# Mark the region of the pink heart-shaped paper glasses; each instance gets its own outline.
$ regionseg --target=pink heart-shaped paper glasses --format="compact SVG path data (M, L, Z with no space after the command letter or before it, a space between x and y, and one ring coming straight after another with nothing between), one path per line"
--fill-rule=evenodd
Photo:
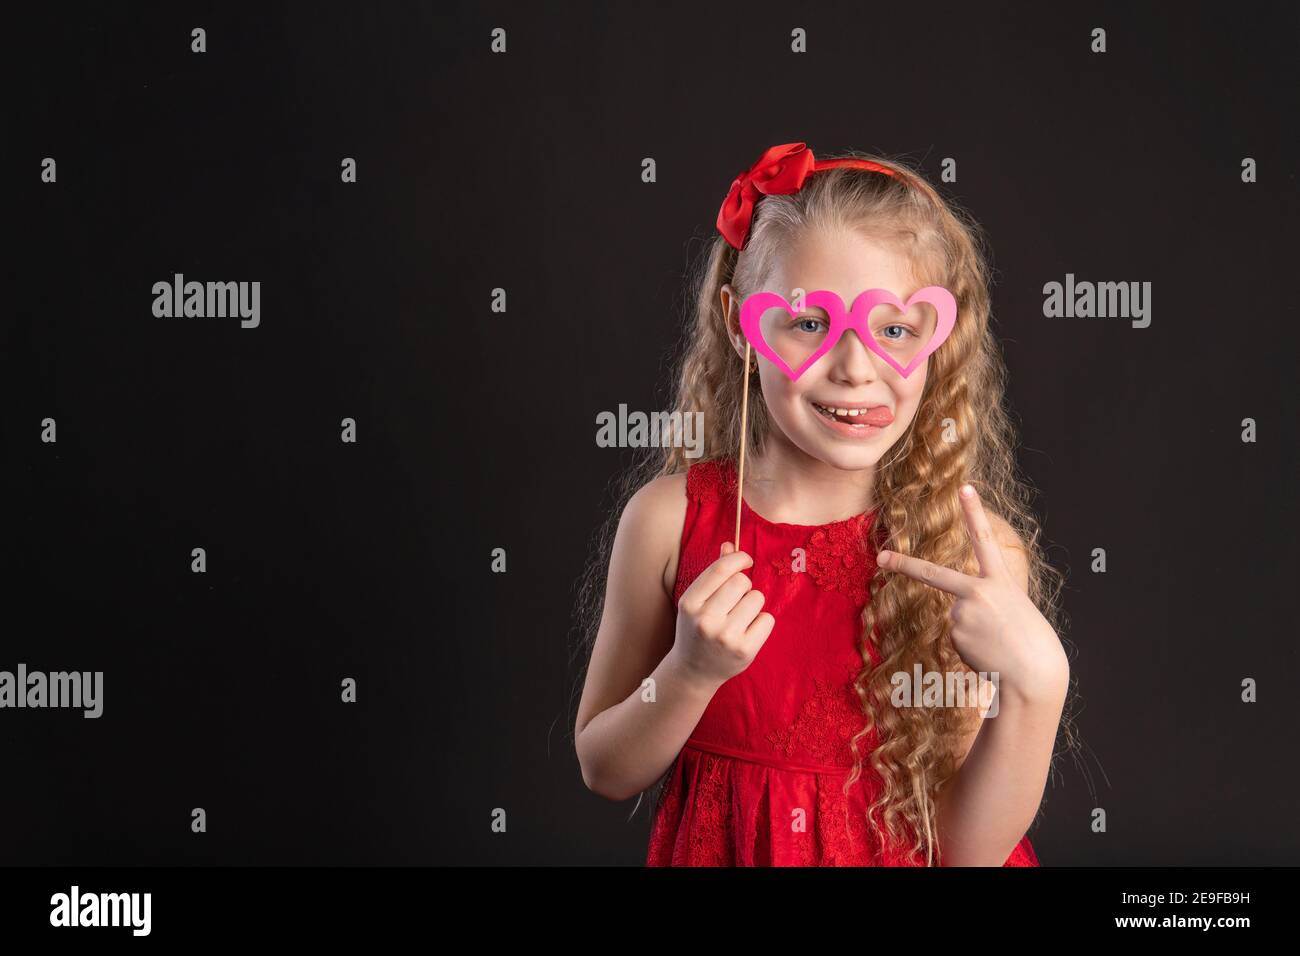
M819 290L807 293L804 298L805 305L824 308L831 318L825 341L798 368L793 369L767 344L760 327L760 318L767 309L781 307L795 319L797 314L784 297L773 292L758 292L746 297L741 306L740 323L742 331L755 350L774 364L793 382L835 345L846 330L852 327L866 347L906 378L948 338L955 324L957 307L953 295L941 286L928 286L917 291L904 303L886 289L870 289L859 294L847 314L840 296L833 291ZM874 307L880 304L889 304L903 313L917 302L929 303L937 310L938 321L931 339L904 368L876 340L866 320Z

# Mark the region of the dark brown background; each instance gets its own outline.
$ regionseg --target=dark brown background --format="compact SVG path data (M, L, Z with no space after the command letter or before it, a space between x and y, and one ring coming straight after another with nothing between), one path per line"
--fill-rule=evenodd
M2 711L4 863L642 863L648 819L585 791L567 735L572 588L624 453L595 446L598 411L663 407L688 258L707 238L728 183L769 145L801 139L822 154L854 146L911 159L937 180L943 157L956 157L960 182L939 185L986 226L995 252L994 310L1051 558L1069 574L1066 602L1087 754L1061 763L1032 839L1044 865L1298 862L1294 801L1295 383L1296 11L1291 5L1033 8L746 4L353 6L261 4L237 14L209 4L47 9L8 29L9 98L17 113L2 142L17 240L4 326L7 595L0 668L104 670L105 713ZM227 319L154 319L150 286L178 271L198 280L262 281L262 327ZM1116 319L1044 319L1041 286L1068 273L1090 281L1152 281L1151 328ZM812 53L787 52L794 26L807 28ZM342 417L358 419L360 444L339 444ZM342 677L359 679L359 704L338 702ZM338 182L343 156L359 160L359 184ZM58 185L39 183L42 157L58 159ZM1238 701L1243 677L1260 680L1258 704ZM38 442L43 417L58 419L58 445ZM507 28L509 54L489 53L489 32ZM208 53L189 53L191 27L207 28ZM1109 53L1089 53L1092 27L1107 28ZM193 546L207 548L208 574L188 572ZM207 809L209 834L191 835L189 811ZM1108 810L1109 833L1089 833L1092 807ZM489 573L492 548L508 549L508 574ZM1259 183L1240 182L1242 157L1258 160ZM1106 548L1109 573L1088 571L1092 548ZM494 287L508 289L508 313L488 311ZM489 830L492 808L508 810L508 834ZM1258 421L1258 443L1238 440L1244 417ZM657 159L658 183L639 181L645 156Z

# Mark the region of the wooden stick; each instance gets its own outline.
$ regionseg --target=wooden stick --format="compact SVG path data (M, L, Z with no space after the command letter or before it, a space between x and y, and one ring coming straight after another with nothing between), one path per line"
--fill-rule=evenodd
M742 413L738 473L734 548L737 552L739 548L743 478L747 432L747 409L748 387L750 375L750 356L751 344L747 339L744 363L742 401Z

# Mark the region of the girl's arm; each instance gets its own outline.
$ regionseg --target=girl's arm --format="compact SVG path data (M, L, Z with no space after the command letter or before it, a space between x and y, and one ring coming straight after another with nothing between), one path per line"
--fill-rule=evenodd
M584 782L593 791L612 800L625 800L650 787L671 766L720 684L687 667L679 655L673 653L676 613L666 588L669 565L675 561L685 519L686 501L683 473L654 479L632 496L621 517L611 555L603 613L590 662L575 726L575 744ZM653 702L642 683L653 678Z
M1003 683L998 690L998 713L982 720L966 743L967 752L957 772L936 800L942 866L1002 866L1033 822L1041 802L1068 685L1068 665L1063 654L1042 673L1012 684ZM1014 535L1001 520L995 519L1001 533L1003 554L1022 590L1028 591L1028 566L1022 550L1008 540Z
M1065 694L1063 681L1045 686L1039 695L1027 696L1015 689L999 688L999 710L996 716L986 719L960 769L936 799L942 866L1003 866L1032 823L1042 799Z

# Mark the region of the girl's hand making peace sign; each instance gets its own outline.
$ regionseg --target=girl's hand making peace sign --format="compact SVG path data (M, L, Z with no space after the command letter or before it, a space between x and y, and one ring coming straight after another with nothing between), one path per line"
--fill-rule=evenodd
M992 526L973 487L965 484L959 497L981 573L976 577L921 559L882 549L877 559L880 566L957 596L950 615L952 642L964 664L979 673L998 673L1000 689L1014 691L1020 698L1038 698L1062 694L1068 675L1068 662L1058 635L1039 611L1009 567L994 534Z

